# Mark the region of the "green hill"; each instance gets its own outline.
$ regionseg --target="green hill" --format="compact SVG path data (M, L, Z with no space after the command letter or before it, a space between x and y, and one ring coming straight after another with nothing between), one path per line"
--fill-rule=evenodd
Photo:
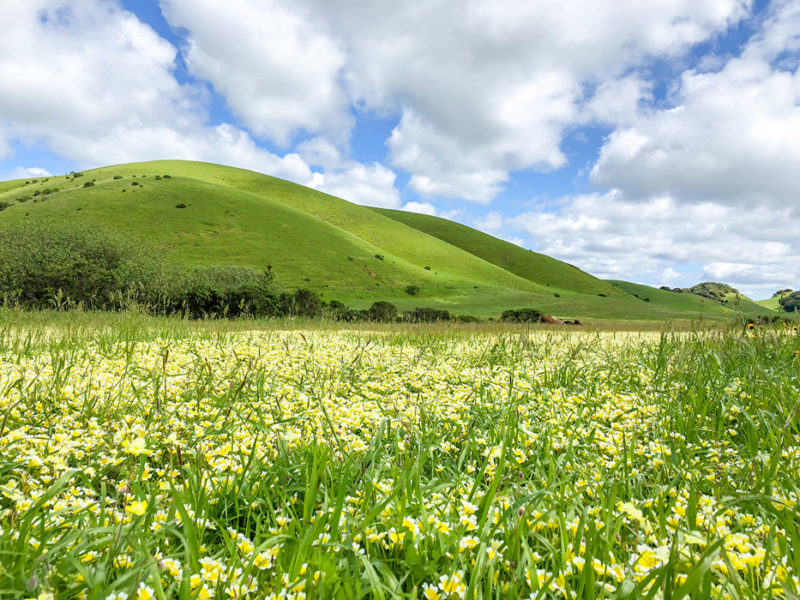
M609 296L624 296L621 291L605 282L590 275L573 266L545 255L536 253L461 224L438 217L396 210L372 208L372 210L444 241L496 265L527 280L542 284L562 294L576 293L597 295L603 293Z
M770 298L756 301L761 306L777 311L783 311L783 308L780 304L780 299L794 292L794 290L789 288L784 288L775 292Z
M779 303L780 297L775 295L774 297L767 299L759 300L755 302L763 307L773 310L778 311L782 309Z
M423 215L368 208L280 179L232 167L185 161L158 161L105 167L73 175L0 182L0 229L19 222L32 221L98 225L141 242L163 248L172 258L187 267L228 264L245 265L261 269L272 264L278 286L285 289L307 288L362 309L376 300L390 300L403 310L423 306L479 315L495 315L507 308L534 307L548 314L567 317L660 320L710 314L710 309L666 303L647 303L632 296L628 290L609 284L560 261L521 248L457 223ZM413 296L406 293L407 286L416 286L420 291Z
M727 293L723 295L721 300L717 300L690 292L680 292L663 290L640 284L616 280L609 280L610 284L657 308L665 310L684 311L699 315L712 316L726 315L737 309L749 314L767 314L771 312L748 298L740 295L738 307L735 298Z

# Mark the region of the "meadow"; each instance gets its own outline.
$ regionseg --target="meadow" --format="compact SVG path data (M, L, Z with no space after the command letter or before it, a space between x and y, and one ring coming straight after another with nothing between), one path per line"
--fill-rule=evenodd
M19 317L16 312L0 312L0 598L80 598L113 600L163 598L377 598L796 598L800 592L800 335L795 327L760 329L743 325L703 332L560 331L496 325L333 329L319 324L299 329L128 317Z

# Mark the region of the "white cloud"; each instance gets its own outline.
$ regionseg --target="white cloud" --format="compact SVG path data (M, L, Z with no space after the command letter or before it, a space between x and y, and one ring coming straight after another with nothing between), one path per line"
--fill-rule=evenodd
M429 215L436 216L437 212L435 206L429 203L419 202L414 201L406 203L402 206L402 210L416 213Z
M0 159L3 159L12 155L13 151L9 142L5 138L1 128L0 130Z
M626 76L621 78L604 81L598 86L585 108L585 114L587 118L595 121L617 125L630 124L640 110L640 103L647 100L652 100L651 85L637 76Z
M392 170L378 163L367 165L356 163L345 168L324 173L315 173L309 185L314 188L332 195L360 204L388 208L399 208L401 203L399 191L394 186L396 175Z
M188 67L194 75L210 82L251 131L282 144L287 144L298 130L327 133L345 140L352 124L346 96L338 80L346 55L338 43L327 35L310 10L301 3L254 0L229 0L223 3L216 0L162 0L161 5L170 25L187 29L189 34L185 56Z
M599 3L590 0L565 3L556 0L522 3L512 0L487 3L475 0L461 3L457 10L443 0L425 3L394 3L389 10L386 5L316 1L316 9L349 52L344 74L351 97L368 108L401 113L400 121L389 141L391 164L411 173L410 187L422 195L456 197L485 203L499 192L511 171L523 169L554 170L566 163L560 145L566 128L587 118L580 104L586 99L587 83L615 78L653 55L674 56L744 16L749 2L734 0L671 0L655 3L632 3L620 0ZM620 113L600 97L594 110L602 118L618 118Z
M151 110L173 114L175 105L187 102L186 95L171 73L176 50L152 30L112 2L100 0L77 0L69 2L52 0L32 0L24 2L5 2L0 5L0 22L13 23L0 38L0 78L4 83L0 99L0 118L10 124L11 134L28 133L34 136L44 135L50 130L69 132L87 137L100 135L122 122L134 127L147 119Z
M4 82L0 97L0 126L10 137L28 144L44 143L50 150L88 166L163 158L197 159L240 166L306 183L311 180L311 170L297 153L280 157L257 146L246 131L225 123L210 128L194 88L180 85L172 73L177 50L131 14L109 0L33 0L23 3L0 3L0 22L15 23L0 39L0 79Z
M572 263L599 277L629 279L655 285L693 285L700 278L723 280L755 296L766 294L771 288L795 284L800 280L800 270L796 258L800 252L800 241L794 233L800 230L800 215L788 208L767 208L751 211L711 202L684 203L667 196L646 200L630 200L617 190L606 193L578 196L566 199L560 213L530 212L493 223L493 227L507 231L517 229L528 233L536 242L536 250Z
M32 177L48 177L52 175L48 170L38 167L23 167L19 166L12 170L6 177L6 179L26 179Z
M686 71L682 76L673 107L662 110L643 110L632 114L629 125L611 134L591 172L592 181L599 186L623 189L630 198L648 198L658 194L671 194L684 200L703 200L750 205L754 202L777 204L794 203L800 194L800 98L800 77L795 63L790 71L775 65L774 61L788 48L800 48L800 5L796 2L776 3L775 12L758 35L748 44L741 56L730 60L717 72Z
M209 0L161 0L163 12L172 25L187 30L186 60L191 73L211 83L249 130L283 144L299 131L321 135L344 147L353 122L348 105L401 117L388 142L391 164L411 173L410 188L424 196L446 196L488 203L502 188L512 171L524 169L553 170L567 163L560 145L566 129L589 118L622 122L647 92L647 85L624 73L653 56L676 56L746 15L750 0L672 0L635 4L622 0L598 3L591 0L530 2L466 0L454 11L452 3L441 0L423 3L329 2L322 0L231 0L223 4ZM586 94L598 84L594 101ZM612 101L624 93L624 103Z
M662 272L660 276L660 280L666 284L670 284L680 279L682 275L676 270L672 267L666 267Z
M310 166L319 166L327 169L341 167L345 161L340 150L326 138L318 136L298 144L296 150Z

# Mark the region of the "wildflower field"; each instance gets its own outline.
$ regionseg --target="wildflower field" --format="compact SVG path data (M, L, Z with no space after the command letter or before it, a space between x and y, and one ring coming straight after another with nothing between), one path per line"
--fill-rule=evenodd
M0 598L148 599L153 598L424 598L797 598L800 593L800 337L792 328L701 333L480 332L456 329L361 331L223 331L202 329L79 330L11 325L0 330Z

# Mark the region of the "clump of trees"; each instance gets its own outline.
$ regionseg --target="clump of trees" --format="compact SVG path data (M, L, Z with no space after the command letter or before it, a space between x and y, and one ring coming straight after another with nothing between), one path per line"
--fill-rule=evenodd
M510 309L503 312L501 316L501 321L516 323L537 323L542 322L544 315L542 312L531 308L523 308L521 309Z
M779 303L783 310L787 312L795 312L800 311L800 291L796 291L782 296L779 301Z
M4 228L0 237L0 303L31 309L63 309L114 310L137 309L151 314L184 316L190 318L255 317L292 317L325 318L345 322L365 321L390 323L476 322L476 317L453 315L449 311L427 307L419 307L401 313L393 303L383 300L375 302L367 309L356 310L339 301L326 301L312 290L278 291L271 265L258 269L237 265L229 265L188 268L171 260L163 248L143 244L102 229L81 225L61 225L37 223L25 223ZM541 311L527 308L503 311L502 320L512 322L542 322Z
M163 252L96 228L74 225L22 224L5 230L0 238L0 300L30 309L82 307L99 310L116 310L137 306L151 313L164 314L185 314L191 317L211 316L269 315L277 301L272 291L273 275L269 267L262 271L240 266L220 266L189 269L181 268L163 258Z

